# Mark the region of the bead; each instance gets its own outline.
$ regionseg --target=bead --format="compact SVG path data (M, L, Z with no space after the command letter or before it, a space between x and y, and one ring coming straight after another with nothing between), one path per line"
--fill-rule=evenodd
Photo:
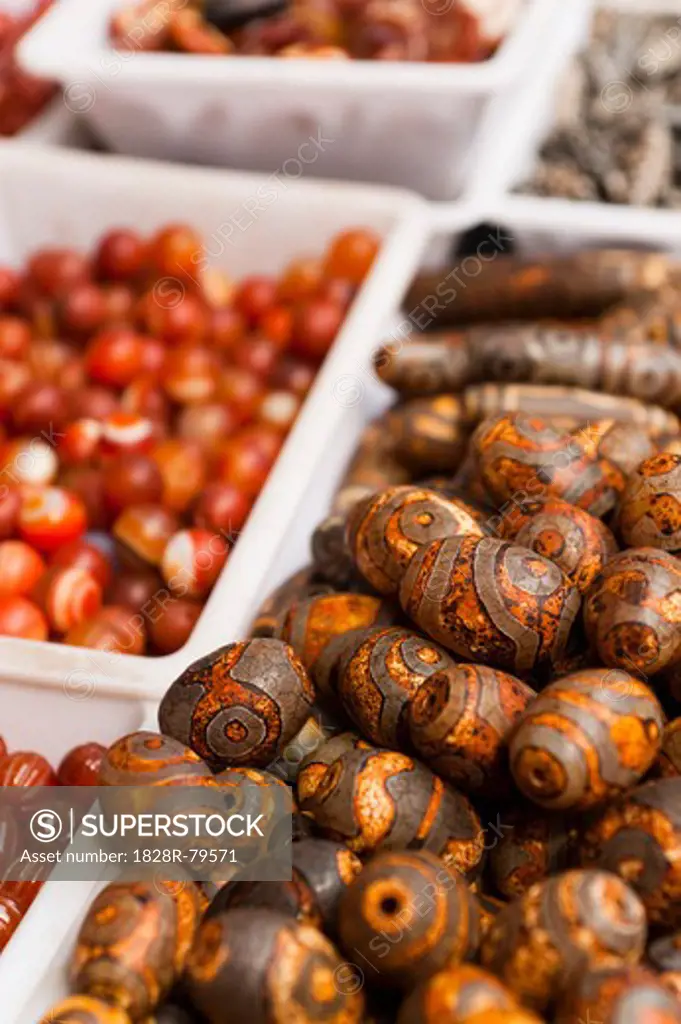
M43 641L48 639L48 623L40 609L31 601L18 595L0 599L0 635Z
M159 566L165 550L170 540L178 530L179 522L175 514L169 510L159 505L138 505L125 508L116 519L112 529L113 535L125 549L135 556L141 564Z
M436 856L425 851L382 853L374 857L350 885L340 901L339 930L341 945L350 958L357 955L373 969L372 983L382 987L396 987L409 990L446 966L452 966L473 957L479 942L479 914L475 899L462 879L448 870Z
M585 970L634 964L639 960L645 946L646 932L645 911L636 894L619 879L603 871L569 871L534 886L500 912L482 942L481 959L483 966L498 976L525 1005L538 1010L545 1008L571 986Z
M275 303L277 291L277 283L275 279L270 277L253 275L245 278L238 284L233 301L235 309L244 316L253 327Z
M26 496L23 500L18 519L18 529L23 540L42 553L50 554L62 545L76 539L85 532L87 525L86 508L76 495L62 488L56 487L44 487Z
M61 463L71 465L89 462L97 457L102 436L102 428L99 420L88 418L80 418L66 426L60 439L57 451Z
M193 524L202 529L221 534L229 543L233 543L244 525L251 509L252 499L229 483L211 482L204 488L198 498L193 511Z
M511 771L517 786L528 799L550 810L583 810L613 798L637 783L654 762L661 743L664 715L654 693L642 682L625 672L602 669L593 669L572 674L548 686L525 711L510 738L509 753Z
M86 349L85 362L87 372L91 380L99 384L119 388L125 387L141 374L143 366L143 350L142 335L127 327L109 327L100 331L91 338Z
M404 486L390 488L358 503L351 511L348 521L348 539L350 548L359 570L380 594L391 594L397 591L412 556L421 548L435 540L462 535L483 536L484 532L473 513L464 503L456 500L449 501L433 491Z
M308 597L321 593L329 593L332 588L327 584L317 579L312 567L305 567L292 575L281 583L262 604L251 630L252 636L274 636L278 626L279 620L285 611L296 601L304 600Z
M582 435L587 434L594 440L594 455L605 458L616 465L628 476L644 461L655 453L655 447L648 433L641 427L631 423L605 419L596 421L581 430Z
M121 412L148 419L156 423L161 431L161 425L165 426L170 421L170 404L164 393L159 387L155 375L138 377L130 383L121 394L120 403Z
M388 342L374 354L373 365L379 378L403 396L409 398L457 392L473 380L473 368L471 359L462 335L452 332L444 332L423 337L418 336L401 345Z
M681 564L674 556L654 548L640 548L620 553L608 562L586 595L584 606L584 622L588 638L603 664L649 677L676 664L681 656L680 610L676 606L678 592L681 585Z
M183 647L191 635L203 609L201 604L187 599L176 599L149 616L149 636L154 646L160 654L170 654Z
M301 804L312 798L331 764L346 751L357 749L370 751L371 746L355 733L349 732L343 732L325 741L304 757L300 764L296 779L296 790Z
M108 319L108 307L106 294L102 288L90 283L84 282L71 290L64 298L60 305L59 312L59 320L65 335L71 337L86 338L103 328Z
M18 488L8 488L4 485L0 485L0 540L10 539L15 534L21 503L21 496Z
M423 475L430 472L442 472L453 473L463 456L466 443L466 430L463 424L461 403L458 397L453 395L440 395L432 397L412 399L392 410L390 416L390 426L395 442L395 451L400 460L414 471Z
M33 598L45 614L51 629L58 633L65 633L91 619L100 609L102 602L102 587L84 568L52 566L42 577L33 592Z
M315 296L301 303L295 312L291 343L290 347L293 354L316 363L321 362L331 347L343 323L345 312L344 306L336 300L322 296Z
M87 743L82 745L75 747L65 755L58 768L57 773L59 784L65 786L97 786L103 759L106 753L106 748L97 743Z
M38 552L33 548L21 541L8 540L0 542L0 597L5 597L13 595L29 595L44 572L46 567L44 561Z
M519 1006L518 1008L485 1010L481 1012L465 1018L465 1024L544 1024L533 1012Z
M0 358L9 360L22 359L27 355L32 337L32 332L28 323L21 318L10 316L0 316Z
M494 976L478 967L469 963L445 968L417 986L407 997L401 1005L396 1024L438 1024L443 1021L459 1024L467 1024L469 1018L484 1011L498 1011L511 1010L516 1007L516 1001L512 993Z
M51 565L66 568L81 568L87 571L100 585L104 589L109 585L113 572L112 559L94 543L79 539L61 547L55 552L51 559Z
M196 529L180 530L171 537L165 548L161 559L160 570L171 591L181 597L202 597L210 592L227 560L228 548L223 538L206 530Z
M127 608L135 612L146 615L154 606L155 599L160 595L166 596L167 592L159 575L152 571L135 572L129 571L118 575L107 593L109 603Z
M207 472L206 459L200 447L194 443L186 440L172 439L158 443L153 452L153 457L160 469L163 480L162 504L168 509L178 513L184 512L195 498L206 482Z
M602 1024L677 1024L681 1021L681 1005L673 994L666 990L661 981L651 972L639 967L630 967L588 972L578 980L560 1007L560 1024L583 1024L587 1021Z
M274 759L301 728L309 715L315 693L303 665L289 646L278 640L264 638L228 645L190 665L173 683L162 699L159 710L159 724L162 731L189 745L205 760L216 766L237 765L265 766Z
M302 403L300 397L292 391L278 390L271 391L262 398L257 407L256 417L257 421L285 433L289 431L295 422Z
M658 973L659 981L675 995L677 999L681 998L681 934L677 932L658 939L651 943L647 951L647 958L649 963Z
M94 996L123 1009L136 1021L148 1014L160 1003L182 971L198 926L200 915L198 892L193 884L175 886L172 893L161 891L156 883L111 883L95 898L80 929L70 968L71 986L75 992Z
M57 298L68 293L74 285L88 279L89 275L89 263L86 257L72 250L55 248L45 248L35 252L28 260L27 269L28 277L44 296L51 298Z
M113 516L118 515L125 507L154 504L160 501L163 491L163 480L157 465L149 455L134 452L115 456L107 463L104 488L105 503Z
M193 228L183 224L168 224L156 232L148 243L147 258L159 277L167 277L172 280L179 279L181 283L185 281L193 282L204 260L204 250L201 238Z
M174 351L167 356L162 378L162 382L165 392L172 401L181 404L200 404L211 401L216 396L220 367L219 359L209 350L200 348L187 348Z
M312 796L303 799L300 788L298 794L301 810L310 813L324 835L346 843L351 850L361 856L382 850L425 849L441 857L445 863L463 874L477 870L483 854L483 835L478 817L465 797L444 784L424 766L408 757L391 751L354 749L341 754L327 769Z
M440 776L465 792L497 795L507 789L507 743L514 725L536 697L535 691L519 680L498 670L476 665L449 664L425 680L414 695L406 713L408 735L419 756Z
M208 1024L222 1024L227 1005L231 1024L313 1024L322 1020L327 1024L358 1024L362 1020L363 996L357 989L348 990L336 983L343 963L331 943L314 928L298 924L284 915L265 909L234 909L202 921L187 964L186 983L192 1002L207 1019Z
M144 452L149 451L154 447L156 435L156 428L152 420L146 417L121 411L107 416L102 422L101 453L106 456L125 455L135 452Z
M225 370L220 379L218 391L219 400L225 403L228 410L237 424L243 425L254 417L262 399L266 393L264 382L252 371L242 367L230 366Z
M58 472L59 464L55 449L37 437L32 439L24 438L15 438L3 445L0 451L0 461L2 465L2 476L14 485L26 484L36 486L44 486L53 482Z
M199 405L191 405L184 407L177 419L176 428L178 437L197 443L210 455L217 451L221 443L231 432L235 424L235 419L226 405L218 403L210 403Z
M663 453L654 456L641 463L628 479L618 507L617 526L628 547L651 547L674 553L681 552L681 455Z
M0 952L5 949L7 944L20 924L24 914L24 908L19 905L17 901L10 896L6 895L0 894Z
M123 281L134 280L143 268L147 255L147 246L137 233L130 229L121 228L113 230L102 236L97 246L94 257L94 263L97 276L104 280L117 281Z
M277 458L282 445L283 439L279 431L264 424L260 424L243 428L224 444L220 452L217 469L220 480L231 484L249 496L253 498L260 492Z
M169 362L179 351L175 346L196 346L204 342L209 329L210 321L208 310L203 301L193 294L186 292L181 296L178 302L172 305L162 305L156 301L152 291L150 302L146 303L145 325L150 334L162 340L171 349ZM198 365L189 360L185 365Z
M286 303L295 303L310 297L317 292L323 278L323 266L320 259L307 257L309 258L296 258L289 263L280 278L277 287L277 295L279 300Z
M129 786L186 784L186 780L191 778L192 784L201 785L205 779L211 777L210 769L195 752L172 737L147 731L138 731L122 737L109 747L103 759L99 779L99 786Z
M50 438L64 426L69 415L69 406L68 397L63 389L56 384L40 381L33 381L23 388L17 399L17 404L12 413L13 426L16 432L29 435L45 432Z
M41 755L36 753L19 751L11 754L6 754L0 758L0 786L19 786L23 787L42 786L51 786L57 784L57 777L47 760Z
M492 538L465 536L435 541L414 554L401 584L400 602L407 615L427 634L460 657L489 663L499 668L522 675L547 668L561 656L580 605L579 593L555 564L527 549Z
M130 609L113 605L103 607L95 616L73 628L65 635L64 642L73 646L84 647L115 653L143 655L146 645L146 633L144 623L139 615L133 615Z
M636 891L644 903L650 923L659 923L671 928L678 928L681 923L681 780L673 777L648 783L634 790L618 802L606 808L595 822L588 825L584 833L582 847L582 862L621 875Z
M350 589L352 582L357 576L354 562L346 536L347 518L346 514L337 514L331 513L317 525L312 535L310 544L314 571L319 578L332 585L333 589Z
M105 387L89 386L71 395L71 409L74 419L91 419L102 421L116 412L118 408L118 400L116 394L111 390Z
M496 889L504 896L510 899L521 896L537 883L566 869L572 863L575 844L575 833L557 816L530 817L526 815L517 820L513 820L501 825L501 835L490 852L489 860L490 874Z
M409 705L426 679L452 664L451 658L443 649L413 632L401 627L355 631L345 648L338 665L338 695L345 711L362 733L373 743L393 749L403 749L408 737L406 721Z
M106 529L109 519L104 500L104 473L102 469L86 465L67 467L60 477L60 485L80 500L86 510L88 526L91 530Z
M369 272L379 250L380 246L380 240L376 234L366 229L352 229L336 235L329 246L324 259L323 271L326 276L344 278L356 285L360 285Z
M51 1009L45 1017L41 1018L39 1024L131 1024L130 1018L124 1010L106 1003L101 1000L87 996L69 996Z
M674 778L681 775L681 716L667 723L663 733L661 747L655 765L655 774L664 777Z

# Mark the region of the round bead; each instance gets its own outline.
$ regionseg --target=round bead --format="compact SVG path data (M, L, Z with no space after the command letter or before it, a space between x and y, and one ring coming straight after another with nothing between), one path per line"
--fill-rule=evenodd
M296 787L299 800L301 804L313 796L331 764L345 752L356 749L369 750L373 748L354 732L342 732L322 743L302 759L296 778Z
M150 615L149 628L150 639L160 654L170 654L183 647L189 638L204 607L196 601L185 599L176 599Z
M431 851L462 874L476 871L482 859L484 838L479 819L466 798L446 785L427 768L409 757L392 751L355 749L342 754L327 769L312 796L304 799L298 789L300 807L311 814L320 830L329 837L346 843L351 850L361 856L381 850L402 850L416 847Z
M650 964L658 973L659 981L675 995L677 999L681 999L681 933L677 932L658 939L651 943L647 951L647 958Z
M526 797L541 806L553 810L585 810L618 795L637 783L653 764L661 743L664 716L657 698L644 683L625 672L602 669L593 669L575 673L549 685L524 712L514 731L509 744L510 768L517 786Z
M570 631L580 606L580 594L555 564L529 550L494 538L466 536L432 542L413 556L400 588L400 601L404 610L417 625L441 644L461 657L485 662L520 675L547 668L563 654Z
M151 419L135 414L120 411L107 416L102 422L101 453L108 457L148 451L152 449L154 445L157 431L154 423Z
M0 599L0 635L43 641L48 639L49 628L47 621L40 608L30 600L20 596L12 596Z
M496 1011L511 1010L516 1007L515 997L497 978L479 967L467 963L444 969L417 986L407 997L401 1005L396 1024L440 1024L445 1021L455 1024L467 1024L469 1018L484 1011Z
M525 817L500 824L501 834L490 852L489 861L490 875L498 892L510 899L521 896L537 883L566 869L572 863L576 839L575 833L557 815L539 817Z
M369 740L378 745L396 749L403 747L407 737L406 717L409 704L428 677L452 664L451 658L442 648L407 629L399 626L355 632L339 661L338 674L338 695L347 714Z
M3 477L14 485L28 484L38 487L49 485L56 477L59 467L58 458L54 448L38 437L32 438L15 438L3 445L0 451L0 460Z
M124 1010L89 996L70 996L52 1008L47 1015L41 1018L39 1024L131 1024L130 1018Z
M445 967L473 957L480 939L479 914L475 899L462 878L447 870L439 859L429 852L384 852L373 858L348 888L341 901L339 920L339 934L342 947L350 958L357 955L372 968L371 981L377 986L410 989Z
M624 540L629 547L653 547L674 553L681 552L681 455L662 453L643 461L628 479L618 507L617 524Z
M63 388L55 384L42 381L33 381L24 388L19 395L12 415L12 419L15 432L28 435L43 434L50 444L54 444L54 435L60 431L67 421L70 412L68 397Z
M205 456L201 447L194 442L178 439L170 439L160 443L154 448L153 457L159 467L163 480L163 488L162 503L164 507L178 513L184 512L196 498L206 481L207 469Z
M65 786L97 786L103 759L106 753L106 748L97 743L88 743L73 748L63 759L59 766L57 773L59 784Z
M23 499L18 519L18 529L23 540L43 553L51 554L59 547L76 539L84 533L87 527L87 517L84 504L74 493L58 487L47 487L32 492Z
M65 633L92 618L100 609L102 602L102 587L84 568L53 566L44 574L34 590L34 599L45 614L51 629L58 633Z
M126 507L145 504L153 504L160 501L163 489L163 481L158 467L148 454L132 452L114 457L107 463L105 476L104 493L105 500L112 515L117 515Z
M666 724L662 737L662 743L655 766L655 774L665 777L676 777L681 776L681 716Z
M42 786L51 786L57 784L57 777L50 765L42 755L31 752L18 751L11 754L6 754L0 758L0 786L19 786L23 787Z
M22 501L20 492L18 488L10 488L0 485L0 540L11 539L14 535L16 531L19 513Z
M577 980L575 985L560 1007L560 1024L641 1024L681 1024L681 1004L653 973L640 967L606 969L589 972Z
M159 710L159 723L162 731L189 745L204 759L217 766L236 765L267 766L304 725L315 697L314 689L301 662L290 647L279 640L264 638L228 645L190 665L173 683L163 698Z
M669 778L648 783L634 790L618 802L605 809L598 819L587 827L583 835L582 862L620 875L637 891L646 908L649 921L673 928L681 927L681 779Z
M137 572L127 571L118 575L107 593L107 598L112 604L126 607L137 613L150 616L158 614L157 606L159 597L167 600L167 594L163 583L158 574L152 571L143 571Z
M193 509L194 526L222 535L228 543L232 543L236 540L246 521L252 504L251 499L232 485L217 481L208 484L202 491Z
M545 1008L573 984L580 974L590 968L614 967L637 963L645 947L646 927L645 911L636 894L619 879L603 871L568 871L535 886L500 912L483 940L481 957L483 966L499 977L523 1003L537 1010Z
M123 1009L136 1021L149 1014L163 999L181 973L199 923L200 907L198 892L193 884L174 886L172 892L161 891L153 882L111 883L94 900L80 929L70 969L71 985L75 992L94 996Z
M0 542L0 597L30 594L45 570L45 564L39 553L27 544L21 541L8 540Z
M609 561L586 595L584 606L584 622L588 638L603 664L649 677L675 664L681 657L681 608L678 603L678 595L681 588L681 562L668 553L652 548L641 548L622 552Z
M495 795L507 788L507 758L506 745L513 726L536 696L535 691L519 680L500 671L477 665L452 665L430 676L420 687L410 703L407 713L408 733L414 748L436 773L465 792Z
M177 532L179 521L175 514L160 505L136 505L124 509L115 521L112 531L114 536L121 544L125 550L135 556L141 565L160 565L165 550L170 540Z
M209 593L216 581L227 559L228 549L224 539L220 536L201 529L181 530L168 540L161 559L160 568L164 579L171 591L179 596L202 597Z
M467 534L481 538L485 534L472 511L464 502L446 499L433 491L400 485L381 492L357 504L351 513L348 522L349 545L358 569L377 591L387 595L396 593L412 556L420 549L435 540Z
M145 628L140 616L133 615L129 608L113 605L103 607L95 616L69 630L64 639L65 644L110 652L137 655L144 654L146 643Z
M188 778L195 779L197 785L203 784L200 780L211 777L210 769L195 752L172 737L146 731L140 731L122 737L109 747L103 759L99 779L99 786L131 786L184 784Z
M186 979L190 998L210 1024L223 1024L227 1005L231 1024L317 1024L358 1024L362 1020L363 996L355 987L350 992L337 982L343 963L331 943L314 928L298 924L287 916L265 909L234 909L216 915L203 921L188 959Z
M94 543L90 543L86 540L77 540L57 549L51 560L51 565L63 568L80 568L86 570L99 584L103 589L107 587L111 580L113 569L111 560L104 551Z

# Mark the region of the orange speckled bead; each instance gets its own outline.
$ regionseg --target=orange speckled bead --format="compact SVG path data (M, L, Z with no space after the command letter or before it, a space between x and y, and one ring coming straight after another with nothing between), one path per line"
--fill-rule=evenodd
M639 548L622 552L610 560L593 583L585 597L584 620L587 636L604 664L648 677L673 666L681 659L681 562L672 555L654 548Z
M131 1024L131 1020L128 1014L118 1007L110 1005L99 999L88 996L70 996L55 1006L40 1020L39 1024Z
M75 494L60 487L46 487L37 489L24 497L18 519L18 527L21 538L27 543L41 552L50 554L63 545L76 539L85 532L87 524L86 509L82 502Z
M146 731L139 731L120 738L107 750L103 758L99 778L99 786L132 786L185 784L189 778L197 785L202 785L201 780L211 777L210 769L195 752L172 737Z
M409 757L392 751L355 749L342 754L328 768L311 797L302 799L298 790L300 808L311 814L320 830L331 838L344 842L359 856L372 854L379 850L426 849L441 857L447 864L463 874L472 873L479 867L484 853L484 837L479 818L466 798L448 786L423 765Z
M534 1009L542 1010L552 1003L588 968L604 968L635 964L644 952L646 937L646 921L644 908L635 893L624 882L604 871L569 871L534 886L522 897L514 901L500 912L482 942L481 964L500 978L516 995L521 1002Z
M413 631L400 627L387 627L356 632L346 645L338 664L338 695L346 713L372 743L394 749L402 748L407 740L406 716L409 703L417 693L425 679L453 663L446 651Z
M606 459L592 457L593 445L581 444L578 435L561 435L544 420L517 415L505 415L483 421L473 436L472 447L477 456L480 474L491 496L501 504L508 501L521 501L551 496L561 498L597 516L603 516L613 508L625 486L624 473Z
M549 810L585 810L618 795L637 783L653 763L661 744L664 716L656 696L643 682L620 670L593 669L575 673L549 685L523 713L511 737L509 746L510 768L517 786L528 799Z
M499 830L501 834L489 853L489 870L496 890L509 899L521 896L535 884L567 868L574 859L576 848L577 833L557 815L530 817L525 815L512 817L501 823Z
M681 455L662 453L645 460L629 477L618 507L617 524L622 537L629 547L653 547L674 553L681 552Z
M372 750L371 744L366 743L358 734L351 732L342 732L324 742L302 760L296 778L296 787L299 801L302 803L312 797L331 764L340 756L347 751L358 749L363 750Z
M159 710L160 730L191 747L202 757L215 766L237 765L267 766L302 727L309 716L315 693L304 667L290 646L274 638L259 638L244 642L229 644L191 664L173 683L162 699Z
M94 900L80 929L70 969L71 985L76 993L95 996L126 1011L135 1020L142 1018L160 1004L183 969L198 927L201 911L197 887L191 884L169 887L164 892L153 882L111 883Z
M681 776L681 716L667 723L662 736L662 743L654 768L655 774L664 777L676 777Z
M413 555L400 589L400 601L404 610L417 625L441 644L462 658L485 662L520 675L548 668L564 651L570 630L580 607L580 594L555 564L528 549L493 538L466 536L433 542Z
M416 752L439 775L465 792L496 795L508 789L506 744L513 725L536 696L535 691L516 678L500 671L477 665L453 665L427 678L415 694L408 708L407 717L409 736Z
M583 863L596 866L619 875L635 889L645 905L650 922L672 928L681 928L681 778L668 778L645 783L605 809L598 819L585 829L581 847Z
M579 978L560 1006L557 1019L560 1024L681 1024L681 1004L651 971L638 967L622 967L589 972Z
M203 921L188 960L186 982L191 1000L210 1024L223 1024L228 1006L230 1024L314 1024L358 1024L363 1018L363 996L356 986L337 984L345 965L331 943L315 928L297 923L289 917L272 910L243 908L220 913Z
M404 1001L398 1013L397 1024L440 1024L444 1021L459 1024L467 1024L469 1018L484 1011L497 1011L510 1010L516 1007L516 1000L512 993L493 975L477 966L462 964L440 971L414 989Z
M360 571L378 592L386 595L396 593L411 558L418 549L437 539L467 534L480 537L484 535L474 510L456 499L448 500L434 491L410 486L399 486L385 490L359 503L353 508L348 521L348 535L351 552Z
M479 912L476 899L461 877L449 871L437 857L425 851L408 852L385 852L374 857L347 889L341 901L339 917L339 933L341 946L349 957L359 956L359 960L372 968L371 979L373 985L410 989L443 968L473 958L480 940Z

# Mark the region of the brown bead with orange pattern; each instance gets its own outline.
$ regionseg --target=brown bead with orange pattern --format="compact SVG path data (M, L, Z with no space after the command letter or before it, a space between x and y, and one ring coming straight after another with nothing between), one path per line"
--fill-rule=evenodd
M40 1020L39 1024L131 1024L131 1020L127 1013L118 1007L109 1005L101 1000L88 996L77 995L68 997L55 1006Z
M445 863L463 874L472 875L480 868L484 852L484 836L478 816L466 798L444 783L427 768L411 758L393 751L355 749L344 753L331 764L311 797L300 801L301 810L311 813L317 827L328 837L345 843L360 856L367 856L381 850L425 849L441 857Z
M519 1001L535 1010L542 1010L552 1003L587 969L635 964L641 957L646 941L646 917L641 901L623 881L604 871L576 871L566 872L534 886L522 897L512 902L497 917L482 942L481 962L514 992Z
M202 785L204 780L212 778L208 765L190 748L169 736L147 731L140 731L122 737L109 747L103 757L99 777L99 786L110 786L185 785L188 779L192 780L191 784Z
M549 815L538 817L524 815L520 818L512 819L500 825L501 835L489 854L489 871L495 887L502 895L510 899L521 896L537 883L569 867L576 854L577 834L561 817Z
M481 537L484 533L475 511L457 499L447 499L434 491L419 487L401 486L382 491L355 506L348 519L348 536L351 552L360 571L378 592L387 595L397 592L410 560L417 550L437 539L468 534Z
M453 967L447 967L417 986L401 1004L396 1024L440 1024L444 1021L462 1024L475 1014L485 1011L500 1011L513 1009L518 1005L515 996L493 975L479 967L471 964L463 964Z
M159 709L159 728L188 745L213 766L244 765L259 767L269 764L305 724L315 697L315 691L302 663L290 646L275 638L256 638L249 641L229 644L191 664L172 684L162 699Z
M486 663L522 676L532 672L549 670L553 662L562 656L580 605L580 594L555 564L528 549L490 537L479 538L467 536L432 542L413 556L400 588L400 601L404 610L425 633L462 658Z
M348 751L358 749L367 751L373 749L371 745L365 741L357 734L353 732L346 731L333 736L319 746L302 760L296 777L296 786L299 802L302 803L313 796L331 764L339 757Z
M647 678L675 665L681 658L681 606L677 598L681 587L681 561L664 551L650 547L627 550L613 557L596 578L584 599L584 624L589 641L605 665L640 674Z
M94 900L80 929L70 969L71 986L75 992L96 997L123 1009L135 1020L150 1013L160 1004L182 972L200 920L201 905L197 888L193 883L173 887L171 891L163 891L153 882L111 883Z
M557 1019L560 1024L642 1024L681 1024L681 1004L674 995L665 988L661 979L650 971L638 966L607 969L589 972L575 980L575 984L562 1002Z
M658 978L661 983L672 992L681 1003L681 931L657 939L649 945L647 952L647 960L654 970L658 972Z
M678 717L667 723L663 732L661 747L654 765L654 774L664 778L672 778L681 776L681 717Z
M674 554L681 552L681 454L660 453L645 460L629 477L619 503L617 515L617 525L624 540L629 547L654 547Z
M359 1024L363 1015L363 995L357 988L336 984L343 962L331 943L316 928L298 924L289 917L271 910L243 908L226 911L205 919L201 925L187 964L186 983L191 1001L211 1024L223 1024L227 1011L231 1024L310 1024Z
M349 957L358 956L373 969L371 975L372 984L409 990L438 971L473 957L480 941L479 913L476 899L460 876L448 870L435 855L423 851L381 853L374 857L347 889L340 903L339 930L341 946Z
M592 454L597 457L607 459L629 476L642 462L655 454L655 447L648 432L641 426L634 423L620 421L612 419L601 419L586 424L575 432L581 437L589 439L593 445Z
M534 690L513 676L484 666L459 664L450 666L432 675L422 683L408 706L407 721L410 740L418 754L437 774L465 792L498 795L508 789L506 744L513 725L537 695Z
M397 457L414 472L422 474L441 471L453 473L463 457L468 437L468 428L464 423L462 402L456 395L441 394L436 396L409 400L391 410L389 424Z
M307 566L288 578L274 590L261 606L251 628L251 637L271 637L276 635L281 617L293 603L311 597L332 592L332 588L328 584L317 580L312 566Z

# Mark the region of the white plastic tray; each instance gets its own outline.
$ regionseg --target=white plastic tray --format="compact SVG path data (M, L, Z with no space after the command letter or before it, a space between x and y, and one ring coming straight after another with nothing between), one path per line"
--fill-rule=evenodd
M515 27L492 59L475 65L297 60L241 57L224 59L178 54L116 53L107 41L110 16L123 0L60 0L21 44L20 58L28 69L64 83L67 106L85 117L100 138L113 150L158 158L186 160L276 173L373 181L413 188L432 199L453 199L465 181L471 146L495 97L511 107L520 84L532 75L548 37L567 39L584 0L527 0Z

